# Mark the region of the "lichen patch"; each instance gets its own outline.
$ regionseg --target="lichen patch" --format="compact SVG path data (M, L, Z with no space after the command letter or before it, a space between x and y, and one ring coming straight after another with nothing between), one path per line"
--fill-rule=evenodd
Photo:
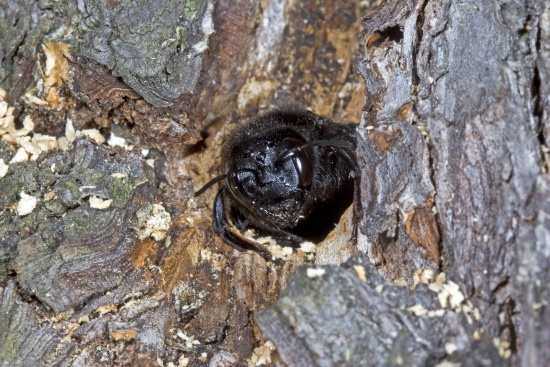
M172 220L170 215L161 204L152 204L141 210L137 214L138 224L137 228L138 238L142 240L148 237L151 237L157 241L164 240L168 231L170 228Z

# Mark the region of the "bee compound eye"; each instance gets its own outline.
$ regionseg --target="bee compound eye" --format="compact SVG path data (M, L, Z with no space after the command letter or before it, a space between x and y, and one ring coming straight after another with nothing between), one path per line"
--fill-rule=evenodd
M296 171L298 175L299 181L301 186L309 186L312 181L313 172L312 161L308 151L308 147L303 142L296 138L288 137L283 140L283 143L287 149L294 149L303 146L303 149L298 149L291 153L291 157Z
M299 178L300 184L303 186L309 186L312 181L313 172L311 159L308 155L306 150L302 150L304 154L300 154L292 157L293 162Z
M253 201L248 195L242 184L247 175L252 175L252 172L241 172L228 176L227 180L230 191L234 198L242 204L246 206L253 205Z

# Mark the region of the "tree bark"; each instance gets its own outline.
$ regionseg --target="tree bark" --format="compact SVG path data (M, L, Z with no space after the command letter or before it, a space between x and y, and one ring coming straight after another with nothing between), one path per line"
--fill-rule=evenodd
M27 1L3 1L0 8L1 67L0 84L6 91L1 133L0 158L9 169L0 179L2 191L0 221L0 361L0 365L15 366L43 364L65 366L128 365L200 366L249 365L264 360L275 362L274 347L264 339L255 319L257 312L272 305L286 284L286 276L313 256L302 252L291 255L292 260L280 267L252 253L238 253L215 236L210 223L214 189L195 199L193 192L218 173L220 149L226 136L235 125L273 106L293 104L342 121L359 123L363 92L360 76L353 71L362 11L358 3L315 1L197 1L131 2L86 0L81 2ZM341 263L355 248L335 232L332 236L342 252L327 244L318 253L324 262ZM32 151L40 134L54 137L53 149ZM341 224L340 232L346 232L349 225ZM21 153L30 161L20 161Z
M375 10L370 2L262 0L131 1L0 1L0 85L6 92L0 98L0 247L0 365L97 366L101 365L178 366L286 365L290 366L427 365L544 365L548 359L550 251L548 148L550 125L550 7L541 0L519 2L384 1ZM356 122L363 212L358 243L350 244L351 212L346 212L334 232L311 253L295 251L282 266L265 260L254 253L238 253L218 238L211 228L214 188L195 199L193 193L219 172L221 146L235 125L272 106L297 105L342 122Z
M532 1L519 3L420 1L388 1L364 18L364 47L358 66L366 82L366 95L358 151L362 171L363 223L359 248L364 248L368 259L389 280L415 287L426 273L417 269L442 270L447 276L427 286L421 285L414 291L385 286L380 292L374 292L381 283L376 276L363 285L353 274L352 262L342 268L326 268L322 279L295 280L275 307L259 315L264 334L275 342L283 359L291 365L433 365L446 362L462 365L501 365L542 366L547 364L548 312L549 239L547 235L548 179L546 159L547 125L548 3ZM369 345L339 344L334 335L344 340L364 340ZM329 312L347 307L334 322ZM425 294L427 288L437 294L438 300ZM343 285L341 290L332 289L337 284Z

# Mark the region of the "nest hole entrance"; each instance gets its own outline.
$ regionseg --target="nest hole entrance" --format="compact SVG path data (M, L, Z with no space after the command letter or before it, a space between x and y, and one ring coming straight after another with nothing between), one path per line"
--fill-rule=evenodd
M353 202L353 195L354 191L353 182L343 188L339 193L321 207L316 209L306 220L300 222L291 232L302 237L306 240L317 244L323 241L336 227L340 221L343 214ZM351 231L349 235L351 236Z

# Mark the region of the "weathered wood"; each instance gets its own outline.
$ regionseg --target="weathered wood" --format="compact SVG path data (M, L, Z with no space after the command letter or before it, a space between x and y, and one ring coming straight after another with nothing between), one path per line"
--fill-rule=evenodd
M214 31L212 13L214 5L212 1L204 0L191 0L183 2L170 0L150 2L146 1L134 1L130 2L85 0L78 3L78 13L82 20L77 25L82 36L79 53L104 65L155 107L172 106L183 93L190 93L194 91L201 69L203 51L207 50L209 37Z
M364 219L360 247L388 278L416 284L420 275L413 270L431 257L423 244L439 242L440 269L446 272L447 281L442 290L454 288L459 296L454 307L439 289L437 301L424 294L423 285L402 295L397 303L391 305L382 295L374 293L337 322L347 325L335 331L344 340L354 340L360 332L346 323L362 312L367 320L373 307L390 306L375 317L373 326L362 328L367 347L353 349L346 355L365 358L358 363L342 358L345 348L336 344L328 331L335 327L328 312L344 307L373 285L365 284L335 293L343 280L342 269L327 266L324 277L313 279L294 279L274 308L260 315L261 328L276 344L283 359L294 365L434 365L445 361L469 365L505 365L542 366L547 364L548 352L542 345L549 340L548 313L545 306L548 302L548 175L540 166L548 166L540 151L546 152L547 97L548 29L548 5L535 1L517 3L429 1L386 1L364 20L365 50L358 64L366 83L366 98L358 150L363 174L363 203L375 215ZM412 308L407 296L420 296L420 302L426 309L445 308L444 316L435 321L422 309ZM402 120L410 130L417 128L426 138L398 140L404 130ZM420 343L395 355L383 348L389 343L396 347L412 341ZM381 336L377 323L395 316L398 321L384 326L395 333ZM426 326L438 336L423 334L423 322L436 323ZM404 309L417 314L410 320L400 317ZM411 204L419 218L409 217ZM407 336L410 329L417 333L415 337Z
M18 295L15 281L12 280L7 282L6 286L1 290L2 301L0 308L0 331L0 342L3 347L0 356L0 361L3 366L15 365L14 366L31 364L36 365L48 360L50 355L54 352L57 346L61 341L63 332L53 329L49 323L41 324L37 319L37 315L43 315L40 309L28 304Z
M499 361L499 356L490 339L473 340L471 336L475 331L475 326L468 323L466 314L444 310L439 304L436 294L422 284L412 291L405 285L400 286L389 283L377 273L367 259L353 259L341 267L333 266L313 268L300 268L289 278L290 286L282 293L275 306L259 314L259 321L266 336L275 342L282 360L289 366L432 366L444 361L471 366L483 365L488 361Z
M23 235L18 242L17 255L13 264L22 288L39 299L53 310L58 312L79 306L93 296L101 294L119 284L125 278L132 278L133 267L127 260L134 243L132 224L137 211L143 210L147 202L155 200L155 187L151 168L136 158L137 154L129 155L125 152L117 156L99 150L90 143L83 140L76 143L75 150L64 156L51 156L38 164L38 170L32 170L30 163L18 171L27 182L13 182L14 175L2 182L3 208L17 201L17 194L22 191L32 193L45 201L26 217L18 217L12 213L13 231ZM93 196L112 201L107 209L94 209L91 200ZM27 179L34 177L50 177L49 182L34 182ZM52 191L54 198L48 201L44 196ZM125 175L120 178L111 176L117 174ZM54 174L50 173L54 164ZM24 172L25 168L32 172Z
M10 164L7 175L0 182L11 190L3 200L0 215L0 287L8 308L24 315L16 318L11 310L1 320L0 340L15 340L0 345L0 362L12 366L40 363L59 366L92 366L106 364L150 366L164 364L201 366L245 365L274 356L255 320L256 313L274 303L288 276L300 263L311 262L312 256L299 251L291 256L294 260L280 267L253 254L238 253L215 236L211 228L211 206L215 188L196 200L191 195L202 184L218 173L217 161L226 135L237 123L275 105L294 104L345 121L359 122L363 94L360 77L352 71L361 12L357 3L310 0L303 2L279 1L186 1L199 7L191 23L182 26L180 1L170 1L145 9L141 3L87 1L63 4L10 2L1 8L0 24L9 19L9 27L0 27L2 57L0 85L7 90L6 102L12 107L17 129L29 115L36 133L50 134L66 143L62 138L85 133L108 140L94 143L82 137L65 152L44 153L34 162ZM356 251L349 239L350 223L340 226L345 242L334 233L319 251L323 262L340 263ZM141 237L140 219L153 211L154 205L161 205L171 214L171 225L166 238ZM38 199L37 207L27 216L18 217L14 211L23 188ZM105 209L89 208L89 193L108 200L122 193L127 200ZM207 47L186 64L185 55L191 48L176 52L178 42L188 46L204 41ZM44 334L42 353L32 356L23 351L25 343L35 343ZM127 178L142 175L145 181L138 185L119 176L111 177L113 167L125 168ZM12 141L0 153L6 165L13 158L19 143ZM47 173L54 158L65 171ZM210 19L216 32L207 35L202 26ZM113 178L125 183L124 189L107 185ZM55 200L46 201L51 185L56 186ZM170 42L165 47L151 47L163 37ZM330 243L338 243L344 252L335 254ZM164 18L159 11L163 6L171 11ZM127 153L115 144L136 150ZM26 231L21 222L35 225ZM81 193L82 186L97 186ZM171 44L172 35L183 37ZM49 321L37 325L36 318Z
M17 124L11 127L0 126L0 157L9 169L0 180L0 364L7 365L97 366L106 364L152 366L163 364L202 366L253 365L262 359L289 365L433 365L445 363L541 366L548 360L549 322L548 311L550 258L548 176L550 7L542 1L528 0L518 3L388 0L364 18L360 37L360 16L366 12L357 2L316 0L208 1L167 1L143 8L143 2L52 2L4 1L0 7L0 85L7 90L6 106ZM221 146L235 124L273 105L295 104L339 120L359 122L358 130L364 216L357 246L347 241L351 227L349 214L318 248L315 256L297 250L283 267L266 261L253 253L238 253L214 235L210 224L214 189L195 199L192 193L219 172ZM67 150L32 155L30 162L9 163L27 142L17 139L15 128L24 137L39 133L54 135ZM38 200L28 215L17 210L26 194ZM336 264L312 271L301 267L287 282L287 276L302 264ZM34 123L34 131L24 130L27 115ZM265 338L270 338L278 350L279 362ZM354 72L355 58L366 88Z

